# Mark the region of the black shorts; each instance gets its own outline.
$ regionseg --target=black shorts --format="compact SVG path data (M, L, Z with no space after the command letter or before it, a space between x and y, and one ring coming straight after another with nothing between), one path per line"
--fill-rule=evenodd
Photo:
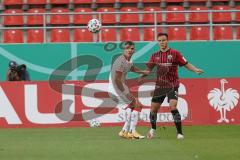
M158 88L154 90L154 93L152 98L152 102L157 103L161 103L159 104L163 103L164 100L167 95L168 99L168 103L171 99L175 99L178 100L178 87L174 87L176 88Z

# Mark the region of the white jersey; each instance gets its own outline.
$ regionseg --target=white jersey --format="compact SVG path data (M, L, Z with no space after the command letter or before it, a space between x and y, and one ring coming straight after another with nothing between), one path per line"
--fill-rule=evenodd
M126 78L127 74L131 69L133 65L132 62L127 60L124 56L125 55L121 55L115 60L112 66L111 71L109 77L109 92L114 95L115 95L115 98L118 97L118 100L122 102L123 100L126 103L130 103L130 101L123 95L122 91L119 90L114 80L117 71L119 71L123 73L123 75L121 81L122 81L124 88L125 95L127 91L129 94L129 89L127 85L126 84Z

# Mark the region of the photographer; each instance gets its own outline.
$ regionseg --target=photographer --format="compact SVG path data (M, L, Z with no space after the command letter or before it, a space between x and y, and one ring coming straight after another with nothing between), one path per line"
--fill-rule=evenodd
M9 64L9 68L7 72L7 75L6 80L9 81L30 81L30 79L29 74L27 70L26 65L22 64L23 65L19 65L14 61L10 61Z

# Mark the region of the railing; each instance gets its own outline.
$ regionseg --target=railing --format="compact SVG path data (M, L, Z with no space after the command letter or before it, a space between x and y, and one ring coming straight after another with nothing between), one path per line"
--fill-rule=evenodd
M47 23L48 16L55 15L93 15L93 18L99 17L98 18L101 22L101 18L103 14L116 14L117 17L121 14L137 14L141 15L146 14L153 14L154 16L154 22L155 23L146 25L147 24L141 24L141 22L137 25L124 25L119 23L119 21L114 25L103 25L102 28L122 28L135 27L139 28L154 27L155 29L155 39L156 41L157 33L157 28L160 27L179 27L179 26L183 27L202 26L206 26L210 27L210 32L209 30L210 37L210 41L213 41L213 27L216 26L230 26L234 27L236 26L240 26L240 23L234 23L233 19L231 23L213 23L213 13L217 13L230 12L232 15L237 12L240 12L240 10L203 10L197 11L189 10L186 10L182 11L148 11L126 12L81 12L75 13L77 12L59 13L23 13L7 14L3 14L5 13L0 14L0 17L3 18L3 16L23 16L42 15L43 17L43 25L41 26L30 26L26 27L24 26L12 27L0 25L0 31L4 30L15 29L25 30L26 29L43 29L44 31L44 43L48 42L47 41L47 37L46 37L48 29L59 28L73 29L78 28L87 28L87 23L85 26L73 25L69 26L63 25L49 25L49 23ZM157 14L162 14L162 17L164 17L163 15L168 13L208 13L208 17L209 21L208 23L189 23L187 19L184 24L167 24L167 22L163 20L163 22L158 24L157 19ZM99 40L101 43L101 32L100 30L99 36ZM236 15L232 16L230 17L236 17L234 16ZM185 18L187 17L185 14ZM235 40L237 39L232 39Z

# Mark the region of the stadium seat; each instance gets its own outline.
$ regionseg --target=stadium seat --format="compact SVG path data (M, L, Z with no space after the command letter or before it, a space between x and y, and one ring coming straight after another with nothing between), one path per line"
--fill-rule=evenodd
M188 2L207 2L209 0L188 0Z
M22 0L4 0L3 3L5 5L22 5L24 1Z
M140 35L139 28L123 28L121 29L120 30L120 41L129 41L127 40L136 41L140 41Z
M215 23L222 22L231 22L232 18L231 20L231 12L214 12L213 15L213 22L217 22ZM230 10L230 7L228 6L213 6L213 7L212 9L216 11L217 10Z
M186 40L186 31L185 27L170 27L168 30L169 40L172 41L177 41Z
M114 28L103 28L101 32L102 40L104 42L108 42L108 41L112 42L117 41L117 36L116 29Z
M225 27L221 27L217 26L213 28L214 36L214 40L232 40L233 38L233 32L232 27L227 26Z
M74 42L93 42L93 34L86 29L84 27L83 29L77 28L79 29L74 29Z
M176 2L184 2L184 0L164 0L168 3L173 2L175 3Z
M70 22L70 20L69 15L57 14L53 15L51 15L50 18L50 24L55 24L53 25L58 24L69 24ZM64 8L52 8L51 11L51 13L68 13L69 11L68 9Z
M96 3L103 3L108 4L115 3L116 0L96 0Z
M119 0L120 3L135 3L139 2L139 0Z
M73 3L76 4L90 4L94 1L92 0L74 0Z
M239 41L240 39L240 27L237 27L236 32L237 36L236 37Z
M102 7L104 8L99 8L98 7L97 12L103 12L101 15L101 20L102 24L115 24L116 22L116 18L115 14L104 14L104 12L115 12L115 9L114 8L106 7Z
M143 33L143 40L146 41L154 41L155 40L155 28L151 28L153 27L149 28L144 28ZM162 30L161 28L157 28L157 33L156 34L158 34L158 33L163 31Z
M236 7L236 11L237 9L239 12L236 12L236 17L235 18L237 22L240 22L240 10L240 6Z
M51 42L70 42L70 33L68 29L52 29L51 34Z
M3 31L3 43L22 43L24 42L23 37L23 31L21 30L7 30Z
M44 20L43 15L30 15L32 16L27 16L27 25L41 25L45 22L42 21ZM28 9L28 13L45 13L45 9L41 8L33 8L29 10Z
M146 13L144 14L143 15L143 21L141 22L146 23L154 23L154 13L148 13L150 14ZM152 12L157 11L161 11L160 7L146 7L142 10L145 11L150 11ZM162 22L162 14L158 13L157 16L157 22L160 23Z
M204 23L209 22L208 13L209 12L192 12L189 14L189 22L194 23ZM203 6L194 6L190 7L190 9L191 11L195 11L208 10L208 8Z
M50 0L50 4L69 4L70 2L70 0Z
M24 12L20 9L8 9L3 12L6 14L11 14L8 16L2 16L4 17L3 24L4 25L8 26L15 25L22 25L24 24L23 20L23 16L18 16L14 14L18 13L16 14L22 13Z
M213 2L228 2L230 0L210 0Z
M167 13L166 18L166 22L169 23L184 23L185 21L185 13L175 13L175 11L184 11L184 8L181 6L168 6L167 9L167 11L172 11L171 13Z
M76 24L87 24L89 20L93 19L92 18L92 15L90 14L75 14L73 19L73 23ZM76 13L92 12L93 11L89 8L77 8L73 11Z
M161 0L142 0L143 3L148 3L157 2L161 2Z
M122 12L126 12L122 14L120 14L120 23L124 24L133 23L139 23L139 15L137 13L131 14L128 12L136 12L139 10L135 7L124 7L119 10Z
M197 27L193 26L195 27L191 27L190 32L190 40L208 40L210 39L209 34L209 28L207 27Z
M27 3L28 4L46 4L47 1L45 0L28 0Z
M27 31L27 43L43 43L44 41L44 33L42 29L31 29Z

